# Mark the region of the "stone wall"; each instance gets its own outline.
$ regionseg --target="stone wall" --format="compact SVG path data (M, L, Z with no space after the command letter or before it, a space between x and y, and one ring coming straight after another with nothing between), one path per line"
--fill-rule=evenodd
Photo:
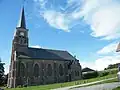
M15 85L15 86L22 85L39 85L44 84L57 83L61 82L70 81L81 79L81 67L77 62L73 62L72 66L71 64L71 69L69 69L68 70L67 65L66 63L70 61L54 60L46 60L30 59L19 59L16 64L16 70L15 75L16 75L13 81L10 80L12 84L14 83ZM13 86L10 87L14 87L14 84ZM36 65L36 70L35 68ZM77 76L76 74L77 71ZM49 65L49 69L48 67ZM79 76L78 74L79 72Z

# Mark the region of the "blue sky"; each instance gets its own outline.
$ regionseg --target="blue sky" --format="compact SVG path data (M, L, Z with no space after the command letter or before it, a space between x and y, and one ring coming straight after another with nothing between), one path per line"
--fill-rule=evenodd
M29 30L29 42L30 40L29 46L37 48L42 47L42 48L59 49L65 50L69 51L72 55L76 55L79 60L82 67L86 67L86 66L97 70L101 70L104 69L107 65L115 63L120 62L120 57L119 53L116 53L115 50L119 41L120 37L120 1L118 0L26 0L24 4L27 27ZM14 0L10 1L4 0L0 0L0 15L1 27L0 34L1 32L0 38L1 44L0 51L1 49L0 56L3 62L5 62L5 69L6 73L7 73L9 69L10 58L12 43L13 35L15 31L15 29L18 23L22 5L23 4L23 0Z

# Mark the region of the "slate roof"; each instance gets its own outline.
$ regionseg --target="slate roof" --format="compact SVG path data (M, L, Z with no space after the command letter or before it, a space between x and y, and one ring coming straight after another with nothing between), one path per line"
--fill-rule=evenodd
M36 59L51 60L75 60L75 59L71 54L66 51L58 50L45 49L39 48L33 48L29 47L27 48L18 48L17 51L18 55L22 55L27 56L31 58Z
M96 71L87 67L83 69L82 68L82 72L85 72Z
M25 19L24 8L23 6L21 13L19 22L17 27L23 28L26 29L26 24Z

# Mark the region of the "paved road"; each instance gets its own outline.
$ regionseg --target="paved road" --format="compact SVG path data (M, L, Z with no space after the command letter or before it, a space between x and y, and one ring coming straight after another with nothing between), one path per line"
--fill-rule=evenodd
M103 81L108 81L108 80L111 80L117 78L116 76L115 78L109 78L110 79L100 80L100 81L90 82L90 83L86 83L86 84L74 85L74 86L69 86L70 87L58 88L53 90L68 90L72 88L75 88L75 87L80 87L80 86L87 86L87 85L95 84L100 82L103 82ZM74 90L84 90L83 88L86 88L86 87L82 87L78 89L78 88ZM118 82L120 86L120 83L118 81L117 86L118 86ZM97 89L91 89L91 90L97 90ZM85 90L89 90L89 89L85 89ZM99 88L98 90L100 90ZM114 84L113 85L115 86ZM98 87L99 87L99 84ZM82 89L81 88L82 88Z
M119 86L120 86L120 82L116 82L114 83L109 83L96 85L85 87L78 88L70 89L71 90L111 90Z

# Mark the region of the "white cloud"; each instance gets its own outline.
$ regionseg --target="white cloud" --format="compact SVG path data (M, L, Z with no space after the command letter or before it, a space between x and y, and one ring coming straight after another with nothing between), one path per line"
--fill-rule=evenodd
M38 45L33 45L35 46L31 46L29 47L38 48L42 48Z
M106 39L109 39L107 40L114 38L116 38L116 35L118 38L118 34L117 33L120 28L119 23L120 25L120 18L119 20L120 12L119 11L120 7L115 7L117 6L113 7L115 6L111 7L107 7L102 9L97 12L92 16L92 20L91 24L93 32L92 35L96 37L100 37L103 36L105 40Z
M77 7L79 5L77 1L77 0L74 1L70 0L70 1L68 0L68 1L65 7L62 7L62 5L57 5L60 7L52 8L54 7L52 1L42 0L42 3L41 0L35 0L33 1L37 3L37 6L39 2L40 10L39 9L40 13L40 17L41 15L47 23L52 27L63 30L66 32L70 32L71 29L78 24L79 24L78 20L75 20L74 16L72 14L73 11L70 9L72 9L76 6L75 4L77 4ZM75 6L73 6L73 2L74 4ZM42 7L42 11L41 9Z
M120 1L118 4L117 1L109 0L83 0L85 1L82 8L81 7L81 11L78 13L78 17L84 16L84 20L91 26L92 33L90 34L95 37L102 37L102 39L108 40L112 39L116 39L116 38L120 37L120 33L118 33L120 30L120 17L119 19L120 13Z
M70 23L69 20L68 20L66 15L61 13L62 12L58 12L50 10L51 11L45 11L42 15L47 22L47 23L51 24L49 25L58 29L61 29L67 32L69 32L69 29L68 24Z
M101 50L97 51L97 54L101 54L104 55L108 54L113 53L113 54L117 52L116 51L118 43L114 42L116 43L112 43L102 48Z
M104 70L104 68L105 68L109 65L111 64L120 63L120 53L116 53L116 51L118 43L116 42L112 42L114 43L110 43L109 45L103 47L101 50L97 51L97 53L96 54L101 56L99 58L97 59L92 63L90 63L92 68L96 69L97 70ZM86 66L87 64L89 62L86 62ZM100 55L102 55L104 56L102 56Z
M95 63L95 62L83 61L80 60L80 65L81 63L82 68L88 67L92 69L96 70Z
M83 68L86 67L93 68L91 69L98 70L105 70L103 69L109 66L107 65L113 64L120 63L120 52L116 52L117 47L118 43L116 42L112 42L114 43L111 43L105 46L101 49L96 52L95 55L97 56L98 54L98 58L96 60L92 61L80 61L81 64Z
M38 3L39 3L40 7L44 9L43 11L42 9L42 15L49 25L55 28L63 30L68 32L68 31L72 30L70 29L76 25L81 23L81 20L84 16L84 21L91 26L92 33L90 34L94 37L101 37L101 38L106 40L115 39L120 37L120 17L119 19L120 13L120 2L119 2L116 0L66 0L67 4L63 8L62 5L57 5L59 6L55 8L54 6L56 6L51 2L53 1L43 0L33 0ZM48 7L46 9L46 6L50 6ZM48 4L49 2L50 4L50 5ZM61 9L62 8L62 11Z
M120 56L105 56L105 57L98 59L95 61L96 69L98 70L102 70L107 67L107 66L111 64L120 63Z
M98 70L104 70L104 67L105 69L108 65L113 64L120 63L120 56L107 56L100 58L92 62L84 61L85 62L81 61L80 62L83 68L86 67L93 68L91 69Z

